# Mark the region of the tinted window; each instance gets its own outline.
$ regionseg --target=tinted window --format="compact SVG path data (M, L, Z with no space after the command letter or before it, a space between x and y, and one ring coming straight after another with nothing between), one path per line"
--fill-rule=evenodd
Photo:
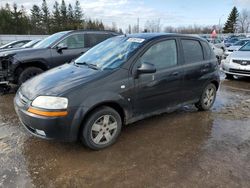
M211 55L211 49L209 45L205 42L201 42L204 50L202 51L204 51L204 55L205 59L209 59Z
M67 46L68 49L83 48L84 48L84 34L73 34L75 35L71 35L69 36L58 44L58 45L63 46Z
M193 40L181 40L183 48L184 53L185 63L193 63L198 62L203 60L203 53L202 48L199 41Z
M86 47L92 47L105 40L111 37L111 35L109 34L86 34L85 40L86 42Z
M150 47L143 55L140 59L140 62L143 63L151 63L153 64L159 69L170 67L177 65L177 52L176 41L174 40L168 40L166 41L160 42Z

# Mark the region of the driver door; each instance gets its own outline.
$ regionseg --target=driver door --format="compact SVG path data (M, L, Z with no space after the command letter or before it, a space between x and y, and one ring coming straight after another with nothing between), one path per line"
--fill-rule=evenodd
M135 89L134 111L136 115L148 114L160 110L165 109L168 107L173 106L180 103L182 95L180 95L183 76L183 71L179 68L177 48L177 44L176 39L168 39L155 43L141 56L133 68L137 69L143 63L149 63L154 65L156 69L156 72L151 74L142 74L138 75L138 78L134 79Z
M69 36L68 36L58 43L55 47L51 49L52 57L51 55L52 61L52 66L55 67L61 65L65 63L69 63L72 59L74 59L78 57L84 53L89 49L87 48L85 48L84 35L85 34L73 34Z

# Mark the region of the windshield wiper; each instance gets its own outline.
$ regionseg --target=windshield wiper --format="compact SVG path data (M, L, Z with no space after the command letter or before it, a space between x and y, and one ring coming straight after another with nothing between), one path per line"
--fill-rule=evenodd
M100 69L96 66L98 65L92 64L91 64L84 62L75 62L76 65L84 65L89 67L90 68L97 70Z

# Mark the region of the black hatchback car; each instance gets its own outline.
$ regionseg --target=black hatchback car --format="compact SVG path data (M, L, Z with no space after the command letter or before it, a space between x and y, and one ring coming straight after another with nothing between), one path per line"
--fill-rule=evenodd
M194 103L199 110L209 110L216 99L216 92L219 86L219 77L217 60L208 43L200 38L174 34L144 34L124 35L111 38L99 44L72 62L53 69L35 77L23 84L18 91L14 100L16 111L25 128L32 134L42 138L51 139L58 139L66 141L74 141L80 138L86 146L95 150L104 148L114 143L120 134L122 126L150 116L172 111L182 105Z

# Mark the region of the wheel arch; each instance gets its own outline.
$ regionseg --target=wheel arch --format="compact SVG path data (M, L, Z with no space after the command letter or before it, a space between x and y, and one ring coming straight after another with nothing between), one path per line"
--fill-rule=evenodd
M122 108L122 107L118 102L112 101L104 101L106 102L102 102L95 105L86 112L82 120L81 119L81 123L78 131L78 139L79 137L81 132L84 126L84 123L86 120L91 114L92 112L101 107L109 107L115 110L116 111L117 111L121 118L123 126L125 123L126 125L126 119L127 115L125 114L127 114L124 108Z
M15 82L17 82L19 76L23 70L29 67L35 67L40 68L44 71L48 70L50 68L46 65L47 64L39 60L35 60L37 61L33 61L22 63L21 63L15 68L14 72Z

